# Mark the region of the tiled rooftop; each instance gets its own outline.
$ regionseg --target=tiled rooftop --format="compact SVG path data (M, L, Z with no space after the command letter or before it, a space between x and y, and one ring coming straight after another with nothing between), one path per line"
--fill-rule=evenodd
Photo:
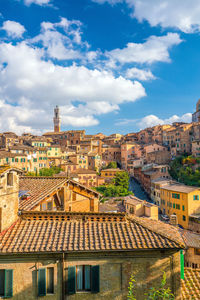
M174 184L170 185L166 185L163 187L162 188L162 189L167 190L178 192L188 193L192 192L196 190L200 190L200 188L199 187L191 186L187 186L183 184Z
M200 300L200 269L185 268L184 273L184 281L183 278L181 282L182 298L184 300Z
M187 247L196 248L200 249L200 234L188 231L189 230L181 230L181 233Z
M30 210L37 206L43 200L47 197L53 194L66 183L69 182L74 185L78 185L81 188L85 189L90 192L96 195L96 197L100 195L99 193L75 181L67 179L66 177L57 177L59 176L51 177L30 177L22 176L24 177L20 177L19 183L19 187L20 191L26 191L30 193L30 197L24 200L20 199L19 205L19 209L22 210Z
M20 177L19 185L19 189L24 191L28 191L30 193L30 197L28 199L20 200L19 207L20 210L30 210L34 208L36 206L44 199L53 192L67 182L67 178L49 177Z
M42 252L59 252L63 251L67 252L82 251L122 251L154 249L179 249L185 247L179 238L179 232L175 229L176 233L168 238L164 230L159 233L155 230L152 230L152 225L146 226L148 220L138 222L138 218L127 219L120 214L120 219L118 220L117 214L79 214L71 214L70 220L61 221L57 219L58 212L50 221L43 218L40 220L28 220L25 212L18 221L0 235L0 253L19 253ZM46 215L39 212L38 215ZM70 216L70 213L66 213L66 216ZM35 216L38 212L34 212Z

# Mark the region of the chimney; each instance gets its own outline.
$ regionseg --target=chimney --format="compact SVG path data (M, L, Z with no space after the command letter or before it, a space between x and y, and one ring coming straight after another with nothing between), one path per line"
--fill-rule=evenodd
M178 224L177 216L175 214L171 214L173 215L170 215L170 225L177 226Z

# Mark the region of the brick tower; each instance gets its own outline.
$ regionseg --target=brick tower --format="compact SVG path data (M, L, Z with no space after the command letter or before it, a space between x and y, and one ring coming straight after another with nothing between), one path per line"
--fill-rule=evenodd
M55 109L54 107L54 116L53 120L54 124L54 132L60 132L60 121L59 108L57 105Z

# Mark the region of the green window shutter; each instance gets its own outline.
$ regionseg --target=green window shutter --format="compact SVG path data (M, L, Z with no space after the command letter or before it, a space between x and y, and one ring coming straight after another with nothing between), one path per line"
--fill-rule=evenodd
M90 267L93 269L91 269L92 273L91 271L92 275L92 284L91 289L92 293L99 293L100 291L100 266L98 265Z
M13 271L12 269L9 269L5 270L5 295L4 293L5 297L7 297L8 298L13 296Z
M68 285L67 283L68 290L68 294L75 294L76 292L76 267L74 266L70 267L68 267Z
M38 296L45 296L46 294L46 269L42 268L43 269L39 269L38 272Z
M183 250L180 250L180 260L181 274L181 279L184 279L184 257Z

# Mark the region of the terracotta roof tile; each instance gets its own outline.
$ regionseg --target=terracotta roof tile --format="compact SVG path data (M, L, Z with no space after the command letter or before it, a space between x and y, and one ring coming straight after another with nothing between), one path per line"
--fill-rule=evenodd
M45 220L47 213L36 212L33 214L43 216L41 220L28 219L28 212L22 214L19 220L11 227L0 235L0 253L19 253L42 252L48 252L99 251L121 250L154 249L178 249L186 247L179 238L180 233L175 228L173 235L158 232L153 230L148 226L149 220L145 220L145 224L141 224L137 219L128 219L122 214L94 214L90 213L86 214L64 213L60 214L71 219L62 221L56 219L56 213L52 220ZM82 217L87 216L87 221ZM97 216L101 217L100 221ZM113 221L115 217L116 221ZM176 239L175 237L176 230Z
M20 200L19 207L20 210L30 210L32 209L36 206L44 199L58 188L62 186L63 184L67 182L67 178L47 177L20 177L19 185L19 189L22 190L27 191L30 193L30 197L28 199Z
M25 191L29 192L30 196L26 199L22 200L23 199L20 199L19 204L19 209L22 210L31 210L47 197L53 193L54 193L58 190L57 189L61 187L68 182L69 182L74 185L77 185L89 191L97 196L101 195L101 194L75 181L70 179L70 180L65 177L57 177L59 176L51 177L35 177L21 176L19 182L19 187L20 191Z
M184 281L182 278L181 282L182 298L184 300L196 299L194 300L196 300L200 299L200 269L185 268L184 277Z

